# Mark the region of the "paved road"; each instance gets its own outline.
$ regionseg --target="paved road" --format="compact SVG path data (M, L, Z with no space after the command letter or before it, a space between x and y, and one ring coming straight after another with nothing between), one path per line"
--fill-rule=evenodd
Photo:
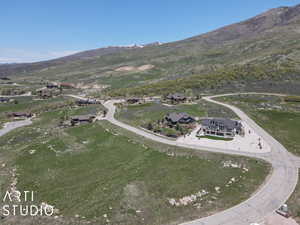
M4 125L6 126L1 129L0 130L0 137L3 136L9 132L17 128L22 127L28 125L29 125L33 122L29 119L25 119L27 120L13 121L15 122L9 122Z
M0 95L0 97L14 98L19 97L33 96L31 92L26 93L21 95Z
M270 175L265 182L265 183L252 197L236 206L208 217L185 223L182 225L245 225L263 221L266 216L270 215L284 203L285 203L294 190L298 180L298 169L300 166L300 160L291 154L275 139L260 127L241 110L234 106L213 100L213 98L218 97L241 94L262 94L284 96L280 94L258 93L236 93L232 94L220 95L204 97L205 100L231 109L244 121L261 136L268 142L272 149L271 153L257 153L255 154L251 153L234 151L226 149L212 148L190 145L191 144L180 143L157 136L119 121L114 118L116 108L115 108L114 104L122 100L111 100L104 103L104 105L108 110L106 117L107 120L116 125L123 128L154 141L160 142L165 144L194 149L235 155L240 155L263 159L272 164L273 169ZM83 99L85 98L74 96L69 96Z

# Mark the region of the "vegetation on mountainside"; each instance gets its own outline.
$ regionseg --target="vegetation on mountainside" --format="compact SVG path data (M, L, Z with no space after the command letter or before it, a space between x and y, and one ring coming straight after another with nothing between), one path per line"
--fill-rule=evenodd
M300 93L299 82L299 72L300 46L299 35L300 5L293 7L287 7L274 9L245 21L227 26L211 32L180 41L141 48L103 48L51 61L37 63L5 65L0 66L0 76L11 75L14 81L38 83L38 79L45 80L71 82L87 84L94 84L104 87L110 86L108 93L113 96L164 93L174 89L181 89L190 88L207 91L237 91L243 88L258 88L271 91L280 88L286 92L294 88L294 94ZM139 66L151 63L155 68L145 71L127 71L117 72L116 69L125 66ZM289 84L285 79L290 79Z
M289 75L299 75L300 79L300 69L299 72L293 62L281 64L255 65L248 65L238 66L238 65L222 69L210 74L202 75L193 75L188 77L180 78L173 80L168 80L146 85L142 86L113 90L109 90L107 93L112 96L126 96L130 95L135 96L152 95L165 94L188 89L199 91L215 90L225 85L231 85L232 82L240 82L245 83L253 81L266 80L276 80L283 79Z

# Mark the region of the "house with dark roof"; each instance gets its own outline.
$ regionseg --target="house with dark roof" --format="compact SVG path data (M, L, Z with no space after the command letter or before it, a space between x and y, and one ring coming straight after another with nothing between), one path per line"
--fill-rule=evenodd
M83 123L91 123L95 120L96 116L95 115L91 115L92 114L88 115L84 115L76 116L71 117L71 124L72 126Z
M168 94L166 97L166 99L174 103L177 103L184 102L188 99L187 98L185 95L178 93L174 93L176 94Z
M6 77L0 77L0 80L5 80L6 81L11 79L7 77Z
M142 104L144 102L143 99L137 98L129 98L125 101L129 104Z
M10 112L12 113L8 113L8 117L21 118L29 118L33 116L33 115L32 113L22 112Z
M176 124L178 123L185 124L189 124L195 122L195 119L191 116L184 112L172 112L174 113L169 113L165 118L166 120L172 124Z
M41 88L41 89L36 90L37 95L42 98L44 99L51 98L53 96L51 91L45 88Z
M49 83L45 86L49 89L59 88L59 85L56 83Z
M203 119L201 125L202 125L201 130L198 132L201 133L205 136L212 136L227 137L231 138L235 136L236 135L242 135L244 131L242 125L240 121L224 118L206 118L208 119Z
M8 98L4 97L0 97L0 103L7 103L11 100Z
M95 99L80 99L76 101L76 104L80 106L95 104L100 104L101 102Z

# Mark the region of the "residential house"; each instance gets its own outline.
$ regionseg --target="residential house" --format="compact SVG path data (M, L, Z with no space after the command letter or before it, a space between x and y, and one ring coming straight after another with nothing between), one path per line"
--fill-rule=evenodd
M202 133L203 136L215 136L231 138L235 136L236 134L241 135L243 135L244 130L242 125L240 121L224 118L208 118L202 120L202 126L200 130L199 129L199 133Z
M71 124L72 126L83 123L91 123L95 120L96 116L94 115L82 115L78 116L75 116L71 117Z
M32 113L22 112L10 112L12 113L8 113L8 117L21 118L29 118L33 116L33 115Z
M96 104L100 104L101 102L95 99L81 99L79 100L78 101L77 99L76 104L80 106L87 105Z
M54 83L49 83L45 86L49 89L59 88L59 85L58 84L53 82Z
M41 88L41 89L36 90L37 95L42 98L44 99L51 98L53 96L51 91L45 88Z
M128 98L126 102L129 104L141 104L145 101L143 99L137 98L129 98L129 100Z
M174 113L169 113L165 118L166 120L172 124L176 124L178 123L185 124L189 124L195 122L195 118L194 118L186 113L185 112L181 112L177 113L178 112L172 112Z
M6 103L10 102L10 99L5 97L0 97L0 103Z
M176 94L170 94L166 96L166 99L172 102L173 103L181 103L186 101L187 99L188 98L184 95L179 93L174 93Z

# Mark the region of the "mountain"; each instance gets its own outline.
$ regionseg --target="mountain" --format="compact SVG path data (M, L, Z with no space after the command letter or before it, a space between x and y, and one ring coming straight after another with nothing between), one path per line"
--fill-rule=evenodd
M205 79L209 84L216 83L217 77L223 77L224 74L228 74L238 80L257 78L259 73L265 79L275 80L273 75L278 74L277 78L282 80L284 75L295 80L299 79L300 41L300 4L293 7L282 7L270 10L247 20L221 28L211 32L180 41L165 44L155 43L150 45L123 47L111 47L87 51L58 59L43 62L24 64L0 65L0 76L6 76L10 75L19 78L34 79L38 78L51 80L78 81L86 83L95 83L109 85L111 90L115 93L125 93L120 91L115 92L115 88L135 94L141 94L138 90L153 90L157 91L157 87L164 87L162 84L181 79L182 83L195 79ZM144 65L151 65L151 69L142 71L137 69ZM127 67L126 71L118 69ZM189 87L195 89L193 85L189 84Z

